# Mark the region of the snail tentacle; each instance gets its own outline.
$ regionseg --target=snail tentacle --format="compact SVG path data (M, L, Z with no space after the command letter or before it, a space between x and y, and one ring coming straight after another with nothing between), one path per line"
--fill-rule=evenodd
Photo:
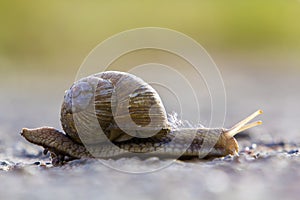
M252 114L241 121L228 130L225 134L229 136L227 137L233 137L237 134L248 129L256 126L262 124L262 121L258 121L248 124L247 123L251 121L253 119L259 115L263 113L263 111L262 110L258 110Z

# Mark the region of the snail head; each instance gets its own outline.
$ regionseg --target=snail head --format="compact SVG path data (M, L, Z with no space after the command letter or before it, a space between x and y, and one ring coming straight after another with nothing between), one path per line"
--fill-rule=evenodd
M262 122L260 121L256 121L248 124L248 122L249 122L257 116L263 113L263 111L262 110L258 110L235 125L232 128L223 130L223 134L221 134L217 142L215 147L218 149L222 149L220 150L225 151L225 154L238 155L239 149L238 143L234 137L237 134L248 129L256 126L262 124Z

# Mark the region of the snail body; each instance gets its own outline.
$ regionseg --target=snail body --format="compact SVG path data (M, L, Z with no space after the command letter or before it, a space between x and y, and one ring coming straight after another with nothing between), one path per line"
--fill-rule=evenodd
M122 72L110 71L92 75L75 82L65 94L64 100L61 107L61 121L64 133L48 126L34 129L23 128L21 134L27 140L32 143L42 146L47 151L51 151L52 163L55 164L64 162L67 158L71 159L84 158L106 158L127 156L134 153L135 155L169 157L201 157L214 156L237 155L238 151L238 144L234 137L238 133L262 123L259 121L248 124L247 123L263 111L259 110L237 124L230 129L220 128L181 128L175 129L171 127L167 119L167 115L161 100L157 92L148 84L141 79L133 75Z

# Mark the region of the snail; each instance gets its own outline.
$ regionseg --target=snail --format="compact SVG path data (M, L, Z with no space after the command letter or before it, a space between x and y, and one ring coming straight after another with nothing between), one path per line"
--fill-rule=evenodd
M249 123L253 118L262 113L261 109L255 112L229 129L221 128L205 128L201 127L191 128L173 128L168 121L166 112L158 93L148 84L141 79L129 73L114 71L106 71L83 78L73 84L70 89L66 91L61 108L61 122L64 133L52 127L44 127L32 129L23 128L21 134L26 140L37 145L44 147L46 153L50 151L53 165L61 164L69 160L83 158L110 158L126 156L131 154L140 155L183 158L184 157L216 157L230 155L238 155L239 147L237 142L234 137L238 133L263 123L260 121Z

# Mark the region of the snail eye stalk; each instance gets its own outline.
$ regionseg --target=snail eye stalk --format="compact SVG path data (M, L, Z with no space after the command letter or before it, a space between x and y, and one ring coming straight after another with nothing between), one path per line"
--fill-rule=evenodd
M243 131L259 125L262 124L262 121L258 121L247 124L250 121L259 115L263 113L263 111L262 110L258 110L252 114L241 121L228 130L225 134L229 137L232 137L239 133Z

